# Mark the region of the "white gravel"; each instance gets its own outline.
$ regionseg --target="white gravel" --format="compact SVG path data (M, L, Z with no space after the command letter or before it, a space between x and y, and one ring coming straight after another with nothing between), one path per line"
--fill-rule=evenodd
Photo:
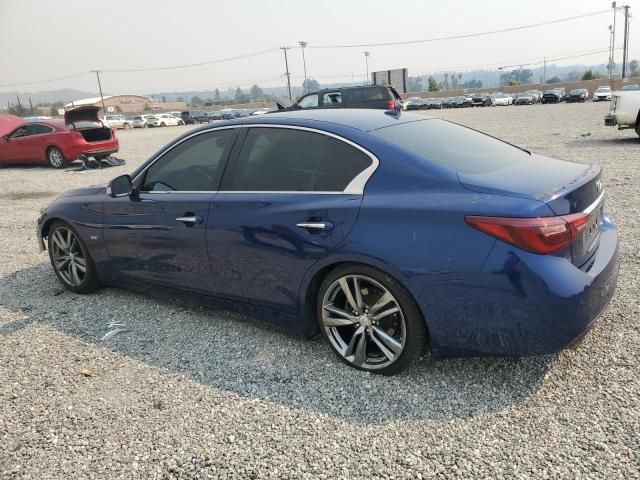
M358 372L338 362L319 339L307 341L237 315L108 288L87 297L62 291L44 254L37 254L34 227L39 208L68 188L98 183L132 169L163 144L188 127L120 132L121 153L128 165L83 175L36 167L0 169L0 479L223 478L537 478L580 478L625 479L640 478L639 292L640 256L640 139L631 131L620 132L602 126L607 104L483 108L428 112L480 129L539 153L605 166L606 209L620 227L621 266L618 290L613 302L580 347L554 356L520 359L470 359L436 362L426 358L404 375L388 378ZM126 321L126 331L100 342L110 321Z

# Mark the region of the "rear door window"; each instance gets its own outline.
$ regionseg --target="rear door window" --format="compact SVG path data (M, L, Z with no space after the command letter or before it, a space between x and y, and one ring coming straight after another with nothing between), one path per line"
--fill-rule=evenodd
M342 96L341 92L338 91L334 92L327 92L323 94L322 98L323 106L326 107L336 107L342 105Z
M305 131L281 128L251 128L247 135L239 155L229 191L243 191L302 192L307 191L342 192L353 179L371 164L371 160L366 154L342 141L326 135Z

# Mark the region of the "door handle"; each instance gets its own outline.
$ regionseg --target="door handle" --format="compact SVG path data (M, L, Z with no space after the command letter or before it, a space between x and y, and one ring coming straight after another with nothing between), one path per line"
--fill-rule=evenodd
M203 223L203 221L202 217L198 216L184 216L182 217L178 217L177 216L176 221L184 223L185 225L190 227L194 225Z
M310 232L331 231L334 226L332 222L307 222L297 223L296 226L300 228L304 229Z

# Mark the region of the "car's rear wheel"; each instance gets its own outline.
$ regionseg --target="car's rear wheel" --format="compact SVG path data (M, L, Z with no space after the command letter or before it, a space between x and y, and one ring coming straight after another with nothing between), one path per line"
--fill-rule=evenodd
M388 375L397 373L405 369L419 358L426 344L427 333L424 320L415 302L401 284L391 277L376 269L362 265L345 265L330 272L321 284L318 294L317 311L321 331L333 350L343 362L362 370Z
M162 122L161 124L160 122L160 127L165 127L166 126L164 122Z
M68 164L67 160L61 150L56 147L52 146L47 149L46 154L47 160L49 165L53 168L57 168L58 169L63 168Z
M57 221L50 228L48 234L48 247L50 260L56 275L65 288L77 293L88 293L97 289L100 285L96 269L86 246L77 233L67 222Z

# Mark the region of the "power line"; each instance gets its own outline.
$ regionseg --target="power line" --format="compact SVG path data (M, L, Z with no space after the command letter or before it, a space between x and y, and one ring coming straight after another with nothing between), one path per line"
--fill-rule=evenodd
M520 30L533 28L546 25L561 23L603 14L610 13L608 9L594 12L537 23L503 29L467 34L432 38L419 40L401 41L377 43L355 44L327 45L310 45L306 48L322 49L339 48L351 48L374 47L400 45L416 44L458 39L477 37Z
M264 50L236 56L190 64L156 67L129 69L103 69L102 72L115 73L122 73L145 72L172 70L188 68L221 63L257 56L276 51L279 49L277 48L270 48Z
M5 87L15 87L31 85L38 84L47 83L74 78L82 76L88 75L92 72L81 72L83 73L78 73L61 77L54 78L45 80L40 80L27 82L8 84L0 84L0 87L4 88Z

